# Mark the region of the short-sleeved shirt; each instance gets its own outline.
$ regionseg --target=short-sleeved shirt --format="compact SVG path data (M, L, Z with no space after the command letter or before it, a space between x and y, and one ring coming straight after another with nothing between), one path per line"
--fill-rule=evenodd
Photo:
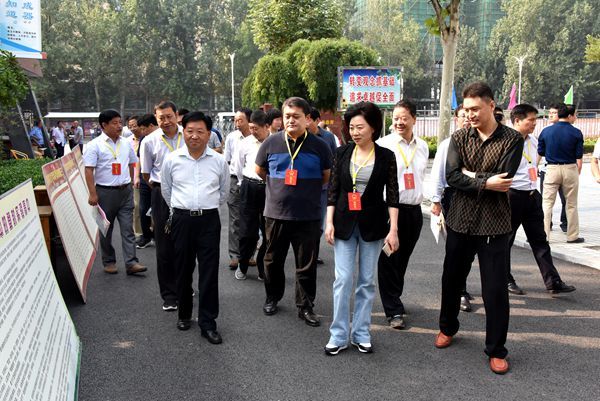
M297 172L297 182L295 186L285 185L285 175L291 164L291 158L286 143L287 134L282 132L271 136L265 140L259 149L256 160L257 165L267 170L266 187L266 198L264 216L273 219L302 221L321 220L321 206L320 201L323 176L323 171L331 169L331 153L326 143L313 135L300 136L296 146L301 146L292 166ZM295 152L296 147L289 146Z
M34 126L31 130L29 134L30 138L31 138L35 139L40 147L44 146L44 139L42 131L40 127Z
M118 186L127 184L131 182L131 178L129 172L129 165L136 163L138 159L134 151L130 141L122 137L118 138L116 143L103 132L101 135L87 144L83 155L84 165L87 167L94 167L95 182L97 185L110 186ZM112 175L114 162L120 164L120 175Z
M532 135L528 135L525 139L523 153L519 167L515 174L510 188L523 191L529 191L537 189L537 181L532 181L528 169L536 167L537 159L537 139Z
M583 135L581 131L568 122L560 121L543 129L538 139L538 152L541 156L545 156L546 160L548 164L575 164L577 159L583 158Z
M163 161L170 152L185 146L182 129L179 125L177 134L172 139L165 135L163 130L159 128L146 136L140 147L141 173L150 175L150 181L154 183L161 183L160 173Z

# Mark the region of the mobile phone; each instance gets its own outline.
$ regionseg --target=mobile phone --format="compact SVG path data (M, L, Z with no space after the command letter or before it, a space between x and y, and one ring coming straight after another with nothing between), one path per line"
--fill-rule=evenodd
M382 249L382 251L387 255L385 256L391 257L389 256L393 253L388 243L385 243Z

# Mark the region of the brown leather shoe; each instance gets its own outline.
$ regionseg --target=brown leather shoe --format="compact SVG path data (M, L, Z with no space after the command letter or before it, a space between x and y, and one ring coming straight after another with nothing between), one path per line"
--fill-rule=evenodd
M108 274L117 274L118 272L116 265L112 264L110 265L104 266L104 272Z
M148 269L146 267L138 263L135 264L127 268L126 271L127 275L132 275L138 273L144 272Z
M435 343L435 347L440 348L445 348L450 346L452 342L452 336L447 336L441 332L440 331L436 337Z
M255 258L251 258L248 263L248 266L256 266L257 264L256 260Z
M503 374L507 373L509 369L509 365L506 359L496 358L492 357L489 362L490 366L490 368L494 373L499 374Z

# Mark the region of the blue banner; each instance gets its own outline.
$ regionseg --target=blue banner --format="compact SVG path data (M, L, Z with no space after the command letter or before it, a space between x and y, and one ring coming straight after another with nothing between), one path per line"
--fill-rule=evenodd
M358 103L362 101L368 101L376 104L382 108L392 108L401 99L403 83L402 80L402 67L338 67L338 110L346 110L350 105Z

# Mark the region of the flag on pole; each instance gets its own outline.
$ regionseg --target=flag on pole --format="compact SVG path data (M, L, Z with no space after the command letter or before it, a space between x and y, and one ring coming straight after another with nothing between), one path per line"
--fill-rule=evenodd
M572 84L569 90L564 97L564 103L567 105L573 105L573 86Z
M508 110L512 110L517 104L516 95L516 86L513 82L512 88L510 93L510 97L509 104L507 108Z
M455 89L453 85L452 90L451 109L454 110L455 110L459 107L458 106Z

